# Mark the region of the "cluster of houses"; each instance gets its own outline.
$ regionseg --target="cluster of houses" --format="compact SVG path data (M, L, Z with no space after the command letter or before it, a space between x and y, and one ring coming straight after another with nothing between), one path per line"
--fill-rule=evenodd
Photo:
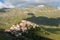
M29 28L30 30L30 26L32 26L34 28L39 26L35 23L25 20L21 20L18 24L15 24L10 27L11 28L4 30L7 32L16 31L20 31L21 30L22 32L26 32Z

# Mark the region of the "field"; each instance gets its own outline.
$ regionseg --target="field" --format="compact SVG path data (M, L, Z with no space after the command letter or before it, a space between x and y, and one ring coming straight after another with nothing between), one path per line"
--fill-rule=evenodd
M54 40L60 40L60 10L59 10L55 7L50 6L46 6L42 8L38 7L30 7L22 8L8 9L3 10L5 11L0 12L0 29L6 29L10 27L14 24L16 24L22 20L23 19L31 21L40 25L45 31L45 32L49 33L49 35L45 34L47 35L43 34L46 35L44 36L50 38ZM41 32L38 31L34 33L37 34L35 35L41 36Z

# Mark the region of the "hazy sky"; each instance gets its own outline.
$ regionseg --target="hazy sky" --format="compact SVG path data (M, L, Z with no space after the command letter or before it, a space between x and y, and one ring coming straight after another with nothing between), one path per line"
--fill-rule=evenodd
M59 6L60 5L59 1L60 3L60 0L0 0L0 6L5 7L13 7L11 8L16 7L28 6L38 4L44 4L42 3L46 4L49 3L47 4Z

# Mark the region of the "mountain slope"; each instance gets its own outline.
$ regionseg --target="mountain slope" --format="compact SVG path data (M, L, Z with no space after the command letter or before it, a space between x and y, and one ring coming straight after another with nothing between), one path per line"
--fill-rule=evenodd
M55 18L60 17L60 10L59 10L55 7L50 6L38 7L41 5L35 7L31 7L19 8L9 9L5 9L6 12L0 12L0 25L2 26L9 26L13 24L18 23L21 19L25 19L30 17L32 16L27 13L32 13L33 14L32 17L33 15L37 17L42 16L44 16L50 18ZM4 24L5 24L7 25L5 25ZM1 25L1 24L2 24L2 25Z
M5 9L4 11L0 12L0 29L6 29L12 26L10 25L16 24L21 21L22 19L25 19L34 22L40 25L41 26L45 29L45 31L47 31L47 32L52 33L49 36L47 35L49 38L52 38L56 40L59 40L60 36L59 36L60 34L58 34L60 31L59 30L60 29L60 10L58 10L58 8L52 6L46 6L45 5L42 8L41 5L38 6L35 6L35 7L24 7L24 8ZM36 32L37 35L40 35L40 31ZM55 34L57 32L57 34ZM57 27L59 27L57 28ZM58 28L59 28L59 29Z

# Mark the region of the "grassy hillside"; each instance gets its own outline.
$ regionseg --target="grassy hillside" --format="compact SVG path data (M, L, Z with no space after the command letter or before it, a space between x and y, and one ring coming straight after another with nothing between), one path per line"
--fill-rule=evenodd
M24 19L31 21L40 25L41 26L43 26L41 27L45 29L45 32L46 30L49 34L50 32L50 35L46 35L46 36L55 40L60 40L60 10L59 10L55 7L49 6L39 7L35 6L37 7L29 7L21 8L7 9L3 10L5 11L0 12L0 29L5 29L11 27L11 25L16 24L21 20ZM38 34L36 35L40 35L40 32L38 31L34 33Z

